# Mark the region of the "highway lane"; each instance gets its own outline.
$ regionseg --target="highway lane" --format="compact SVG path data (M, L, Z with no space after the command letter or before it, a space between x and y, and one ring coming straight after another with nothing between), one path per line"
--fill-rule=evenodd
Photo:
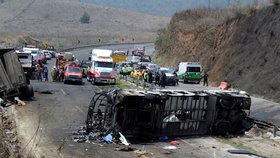
M76 143L71 140L73 132L80 128L83 125L86 118L88 105L94 93L108 86L96 86L91 84L84 80L84 85L66 85L62 83L52 82L46 82L32 81L31 83L36 91L34 100L28 101L28 105L23 107L17 107L17 119L20 136L26 138L22 140L23 144L27 146L24 151L25 153L49 157L131 157L130 154L123 152L114 152L112 148L116 145L110 146L102 144ZM181 140L186 143L181 145L182 150L176 151L175 157L225 157L226 153L223 149L231 147L220 143L210 137L204 137L206 138L186 139ZM275 103L265 101L257 98L253 98L252 110L251 115L252 116L269 120L275 119L277 122L279 113L279 105ZM180 86L167 86L166 89L176 89L189 90L193 89L197 90L201 89L213 89L213 87L203 87L202 85L192 84L186 84L180 83ZM159 157L170 157L162 153L162 147L166 145L163 141L158 143L153 143L148 146L148 151L155 153ZM87 59L90 49L86 49L73 52L79 60ZM123 50L132 49L134 45L125 45L121 46L99 47L106 49L119 49ZM146 46L146 50L150 54L154 51L154 47L152 44ZM46 90L50 91L54 94L44 94L38 92L42 91L46 91ZM211 144L219 147L219 151L211 148ZM54 61L50 61L48 65L50 67L54 66ZM136 144L135 147L142 148L141 144ZM273 117L272 113L276 113ZM203 145L200 144L204 141Z

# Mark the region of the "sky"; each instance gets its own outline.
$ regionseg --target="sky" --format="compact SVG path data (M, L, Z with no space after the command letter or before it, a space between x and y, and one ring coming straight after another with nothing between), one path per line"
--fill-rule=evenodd
M211 7L212 8L226 8L234 4L239 4L246 5L251 4L257 1L262 2L266 1L266 0L77 0L81 2L91 3L108 6L126 9L149 14L161 16L166 16L171 17L174 13L182 11L187 9L194 8L204 7L208 7L209 1L210 1Z

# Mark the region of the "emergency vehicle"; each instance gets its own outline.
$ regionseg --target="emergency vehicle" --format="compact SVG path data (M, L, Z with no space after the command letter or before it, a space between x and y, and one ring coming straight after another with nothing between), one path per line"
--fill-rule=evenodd
M113 61L115 63L122 62L126 62L126 52L124 51L114 51L112 55Z
M116 73L114 70L114 65L112 55L112 50L100 49L93 49L92 52L91 60L92 62L90 70L87 74L87 80L91 82L93 84L99 83L116 84Z
M199 84L201 79L201 66L200 62L181 62L179 65L179 69L177 74L178 78L184 82L185 83L191 82Z

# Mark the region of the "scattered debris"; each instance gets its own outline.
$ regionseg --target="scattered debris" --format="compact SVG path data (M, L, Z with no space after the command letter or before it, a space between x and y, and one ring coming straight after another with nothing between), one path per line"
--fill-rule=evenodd
M162 141L166 141L170 138L167 136L162 136L158 138L160 139L158 140Z
M17 97L14 97L14 99L18 105L23 106L27 105L26 104L25 102L21 100Z
M139 150L135 150L134 153L139 157L144 158L148 158L149 156L153 156L153 153L148 153L147 151Z
M173 145L179 145L179 142L177 141L172 141L168 144Z
M41 94L52 94L54 93L48 90L44 91L35 90L35 92L37 92Z
M75 142L82 143L80 142L85 142L87 140L85 135L81 135L73 137L73 141Z
M258 158L266 158L264 156L258 155L251 152L247 150L227 150L229 153L234 154L246 155L250 155Z
M123 151L127 152L134 151L137 149L129 147L119 148L119 147L114 149L117 151Z
M104 141L107 143L112 143L113 138L112 134L109 134L104 137Z
M123 144L127 146L129 146L129 144L126 138L119 132L120 138L119 138L122 143Z
M178 147L173 145L169 145L171 146L164 146L163 149L168 150L174 150L178 149Z

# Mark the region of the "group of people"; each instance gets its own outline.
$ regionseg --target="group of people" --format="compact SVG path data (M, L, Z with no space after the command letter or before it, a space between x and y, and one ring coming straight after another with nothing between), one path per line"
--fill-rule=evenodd
M35 66L34 78L39 81L43 81L48 82L48 70L47 66L44 66L44 65L40 63Z
M64 80L64 68L62 67L58 67L58 69L55 65L51 71L51 75L53 83L54 82L63 82Z
M121 73L123 77L123 78L127 79L127 75L130 75L133 70L133 69L128 63L127 67L125 64L122 68Z

